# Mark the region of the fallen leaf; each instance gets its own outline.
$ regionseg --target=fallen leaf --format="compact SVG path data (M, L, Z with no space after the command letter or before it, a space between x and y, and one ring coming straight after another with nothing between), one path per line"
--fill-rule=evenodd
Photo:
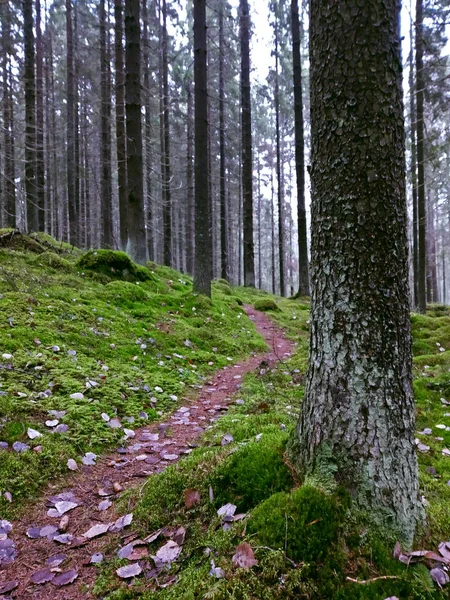
M103 560L104 557L102 553L96 553L92 555L89 562L91 563L89 564L100 564Z
M185 491L185 505L188 510L189 510L195 506L200 503L201 499L199 491L194 489L189 489Z
M67 531L69 524L69 517L66 513L66 515L64 515L60 521L58 528L61 533L65 533Z
M116 571L117 575L121 578L125 579L137 576L138 575L142 572L142 569L139 563L132 563L134 564L127 565L123 567L118 568Z
M57 576L52 580L52 584L58 587L62 587L71 583L77 579L78 575L78 571L71 569L65 572L64 572Z
M70 398L76 400L80 400L84 399L84 394L80 392L78 392L70 395Z
M174 541L170 540L157 551L156 556L161 562L165 564L169 564L177 559L183 549Z
M54 541L65 545L70 545L73 540L73 534L69 534L65 533L67 534L63 534L52 537Z
M30 578L31 581L36 584L43 584L50 581L55 578L55 573L51 571L51 569L47 567L39 570L33 573Z
M7 593L17 588L20 582L11 580L10 581L6 581L2 583L0 583L0 594L2 595Z
M111 523L100 523L93 526L88 530L84 533L81 535L85 538L91 539L95 537L97 537L106 533L110 527Z
M229 444L233 442L234 440L234 438L231 433L228 433L224 435L221 441L221 446L224 446Z
M242 568L247 570L258 564L258 561L254 558L254 553L251 547L247 542L243 542L236 547L235 553L232 558L232 562L235 567Z
M17 441L13 443L12 447L14 451L19 453L22 452L28 451L30 447L27 444L20 442Z
M235 504L227 503L217 510L217 515L222 518L233 517L237 508Z
M56 526L52 525L47 525L40 529L40 537L45 537L50 540L52 540L53 539L55 534L57 533L58 529Z
M40 532L41 532L41 528L37 527L29 527L26 532L27 537L28 537L31 539L36 539L40 537L41 537Z
M78 470L78 467L76 462L74 459L70 458L67 462L67 466L69 469L70 470L74 471Z
M108 509L112 506L112 502L109 500L104 500L99 503L98 507L97 507L99 511L104 511Z
M450 580L448 575L443 569L439 568L435 568L430 570L430 575L435 583L437 583L438 587L441 588L448 583L449 583Z
M97 454L91 452L87 452L83 457L82 460L83 464L89 466L94 466L96 463Z
M117 532L130 525L133 519L133 514L131 513L118 518L113 524L110 525L110 531L113 532Z
M63 554L57 554L52 556L47 559L46 563L50 568L54 568L59 566L60 565L67 559L67 555Z

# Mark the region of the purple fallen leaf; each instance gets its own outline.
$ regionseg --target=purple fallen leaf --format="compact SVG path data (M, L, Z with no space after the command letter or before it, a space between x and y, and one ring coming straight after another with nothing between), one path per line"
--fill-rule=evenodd
M5 520L0 520L0 534L7 534L12 530L13 526L9 521Z
M28 537L31 539L36 539L41 537L40 531L41 533L41 528L37 527L29 527L26 532L27 537Z
M4 498L10 503L12 503L12 495L9 491L5 491L4 494Z
M439 568L435 568L430 570L430 575L435 583L441 588L448 583L449 583L450 580L448 575L443 569Z
M109 422L111 420L109 416L105 413L101 413L101 417L105 422Z
M50 410L49 409L48 414L53 416L57 419L61 419L62 418L66 415L66 411L62 410L63 411L55 410Z
M155 442L159 440L159 434L155 433L146 432L142 432L140 436L140 440L143 441L153 441Z
M439 552L444 558L449 559L450 559L450 543L448 542L441 542L438 547L439 551Z
M234 440L234 438L231 433L228 433L224 435L221 441L221 446L224 446L229 444L233 442Z
M251 547L247 542L243 542L236 547L235 553L232 558L232 562L234 566L247 570L258 564L258 561L254 558L254 553Z
M217 510L217 514L219 517L226 518L233 517L237 508L235 504L227 503Z
M53 538L54 541L60 543L60 544L69 545L73 540L73 535L71 534L62 534L54 537Z
M93 554L90 559L90 564L100 564L103 560L104 557L103 554L98 552L98 553Z
M98 505L98 507L97 507L99 511L104 511L108 509L112 506L112 502L109 500L102 500Z
M78 577L78 573L75 569L71 569L65 572L64 572L57 576L52 580L52 584L58 587L64 586L69 584L73 582Z
M58 512L62 515L70 511L79 506L80 505L76 502L70 501L61 501L55 503L55 507Z
M179 455L175 454L162 454L162 459L170 461L174 461L178 459L179 457Z
M87 452L83 457L82 459L82 463L87 466L94 466L96 463L97 454L91 452Z
M76 462L74 459L70 458L69 460L68 458L67 465L68 469L74 471L78 470L78 467Z
M19 453L22 452L29 450L29 446L28 445L17 441L13 443L12 447L14 451Z
M47 567L39 570L33 573L30 578L31 581L36 584L43 584L50 581L54 579L55 575L55 573L50 570L51 569Z
M27 430L27 434L30 439L32 440L34 439L42 436L42 434L38 431L32 428L28 428Z
M57 554L52 556L47 559L46 563L50 568L54 568L59 566L60 565L67 559L67 555L63 554Z
M56 427L59 423L59 420L57 419L53 419L55 420L49 420L45 421L45 425L50 428Z
M117 418L113 418L107 423L108 427L112 428L113 429L122 427L120 420Z
M100 523L93 526L88 530L84 533L81 535L85 538L90 539L97 537L106 533L112 524L108 523Z
M70 398L76 400L80 400L84 399L84 397L83 393L79 392L78 392L70 395Z
M161 535L162 531L161 529L158 530L152 533L144 539L144 542L148 544L152 543L154 541Z
M10 580L11 581L6 581L2 583L0 583L0 595L6 594L11 591L17 588L19 584L19 582L18 581Z
M174 541L170 540L158 550L156 554L156 558L160 561L165 564L169 564L177 559L183 549Z
M60 424L52 430L52 433L66 433L69 429L68 425L64 424Z
M58 528L56 526L52 525L47 525L40 529L40 536L41 538L46 537L47 539L52 540L57 532L58 532Z
M137 576L138 575L142 572L142 569L139 563L132 563L134 564L127 565L123 567L118 568L116 571L117 575L121 578L125 579Z
M112 532L117 532L130 525L133 519L133 515L134 514L130 513L128 514L123 516L119 518L112 524L111 523L110 530Z

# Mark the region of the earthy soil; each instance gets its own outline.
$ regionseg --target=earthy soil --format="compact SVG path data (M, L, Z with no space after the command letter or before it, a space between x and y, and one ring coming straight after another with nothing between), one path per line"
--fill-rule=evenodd
M203 387L195 399L187 400L165 421L153 423L145 428L135 430L135 438L130 440L126 449L98 459L96 466L84 466L73 474L69 473L63 480L49 485L40 500L28 508L20 519L14 523L9 537L15 544L17 555L13 563L0 571L0 591L4 582L13 581L18 582L18 587L0 598L14 598L24 600L86 600L93 597L89 591L95 579L97 570L93 565L87 564L94 553L101 552L109 555L128 539L133 539L133 525L127 527L118 533L109 533L89 541L81 536L95 524L112 522L118 518L115 508L115 502L123 490L144 485L152 475L161 471L190 452L192 445L201 443L201 436L206 427L216 420L235 401L231 397L238 391L243 376L261 365L271 364L289 357L295 344L287 339L266 315L246 305L245 310L268 345L269 351L224 368L216 373ZM47 525L59 525L61 519L49 517L46 513L52 505L47 499L62 492L72 492L81 502L80 506L67 513L69 520L67 531L75 537L70 545L63 545L47 538L30 539L26 533L30 527L42 528ZM67 558L58 568L62 573L74 568L79 573L74 582L63 587L56 587L53 583L35 584L30 580L30 575L47 566L47 559L57 554L65 554ZM103 512L98 510L99 503L105 499L111 500L112 506ZM98 494L102 489L111 494L106 497ZM158 434L158 440L151 439L151 434ZM114 484L117 494L111 489Z

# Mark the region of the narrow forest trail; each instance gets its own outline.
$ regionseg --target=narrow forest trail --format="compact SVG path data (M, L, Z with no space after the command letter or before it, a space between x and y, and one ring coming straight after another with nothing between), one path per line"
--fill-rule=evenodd
M135 436L126 448L101 458L92 466L85 466L56 485L49 485L41 499L28 509L20 520L12 523L12 530L3 534L0 521L0 551L10 551L13 543L16 556L11 564L0 572L0 599L12 597L23 600L76 600L92 598L90 591L98 571L90 561L94 553L104 553L108 556L124 543L133 539L133 525L125 525L119 520L115 533L108 531L107 524L113 524L119 517L114 506L122 491L139 486L152 475L160 472L190 452L191 446L196 442L201 444L201 435L210 424L219 418L233 401L232 397L238 390L244 375L258 367L262 361L272 364L290 356L295 344L284 336L282 330L273 323L267 315L245 306L247 314L268 345L270 350L221 369L206 383L194 399L185 401L174 413L163 421L157 422L135 431ZM57 506L63 510L72 502L79 505L66 513L68 524L60 526L61 517L52 517L47 514L56 502L66 502ZM97 525L104 525L105 533L90 539L82 535ZM10 593L4 588L6 582L16 586ZM42 528L52 526L43 532L49 535L41 538ZM32 578L43 579L45 583L34 583Z

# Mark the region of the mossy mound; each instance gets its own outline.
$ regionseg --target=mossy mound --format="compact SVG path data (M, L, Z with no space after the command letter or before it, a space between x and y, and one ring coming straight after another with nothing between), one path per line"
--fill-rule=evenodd
M40 242L33 237L22 233L18 230L2 230L0 233L0 248L3 248L11 250L36 253L39 254L43 253L46 249Z
M310 486L303 486L292 493L278 492L260 504L253 512L247 528L248 534L257 534L260 544L275 548L285 548L287 556L295 561L319 561L325 558L337 539L342 519L342 513L337 500L318 489Z
M105 286L105 296L115 304L128 305L140 302L147 302L150 298L149 293L135 283L124 281L112 281Z
M233 294L232 290L228 284L220 283L216 283L213 289L220 292L225 295L230 296Z
M120 251L106 250L93 250L86 253L80 257L76 264L80 269L96 272L111 278L134 282L139 281L147 281L152 279L152 275L149 269L135 264L126 253Z
M248 444L233 454L216 475L214 489L222 490L217 494L217 504L221 505L230 502L236 503L240 510L246 511L255 506L276 492L290 490L293 485L292 475L283 460L283 456L288 436L281 432L277 434L265 434L261 442L256 441Z
M216 280L215 283L222 285L226 285L226 286L230 287L230 283L227 280L223 278L220 278Z
M35 260L41 265L46 266L59 271L68 272L72 270L72 264L67 260L63 258L57 254L51 251L45 251Z
M256 310L265 312L266 311L279 311L280 309L276 303L272 298L265 298L257 300L254 304L255 311Z

